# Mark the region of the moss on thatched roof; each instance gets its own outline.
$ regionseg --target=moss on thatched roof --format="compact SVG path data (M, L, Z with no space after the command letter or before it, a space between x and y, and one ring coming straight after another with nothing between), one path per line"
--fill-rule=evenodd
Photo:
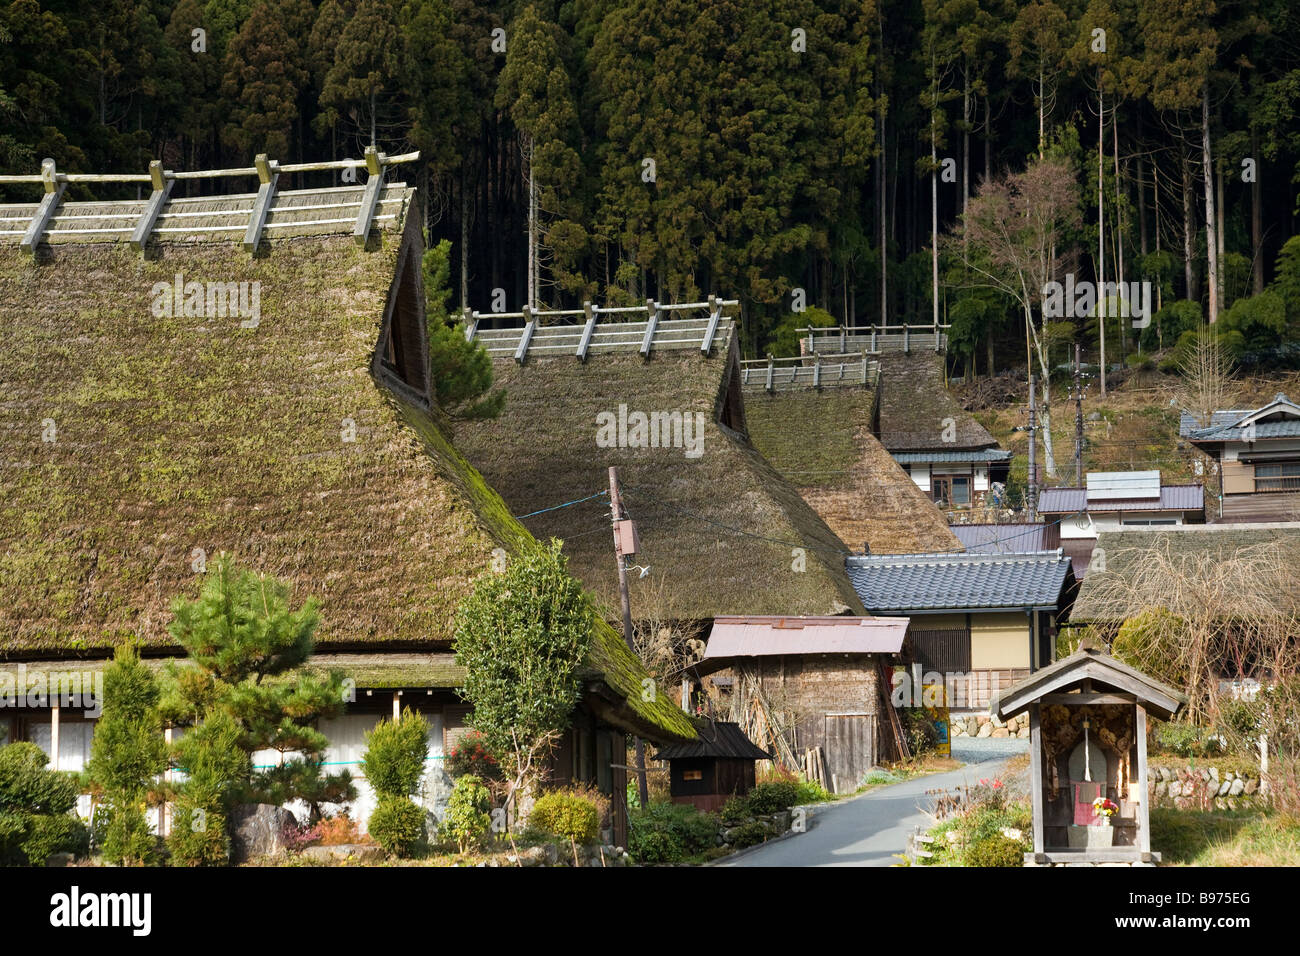
M320 602L320 650L448 648L456 607L500 547L512 553L534 539L446 437L442 422L377 383L370 369L400 250L396 236L385 234L377 251L364 252L345 237L280 240L267 255L249 258L235 243L163 244L146 260L124 243L60 246L38 264L14 248L0 249L0 332L5 342L0 374L0 657L94 657L128 638L156 648L169 647L170 602L176 595L197 596L196 557L225 551L258 571L287 579L299 601L310 594ZM642 666L602 619L596 623L590 671L626 698L631 720L674 736L693 737L687 718L665 697L642 701ZM260 323L241 329L240 317L158 317L151 308L154 283L171 283L178 272L189 282L260 282ZM426 678L450 679L435 668Z
M912 553L962 549L937 507L900 467L871 432L877 404L875 388L841 387L818 390L809 388L768 393L752 390L746 391L746 417L752 442L794 486L837 535L856 551L866 542L873 553Z
M500 419L457 425L456 444L520 516L608 490L608 466L618 465L629 512L637 523L642 548L634 562L651 569L645 577L630 575L633 616L700 619L723 614L815 614L863 611L843 569L844 545L800 496L740 434L718 424L729 376L735 368L734 339L721 340L706 359L697 349L656 349L648 360L635 353L594 353L584 365L571 356L528 359L521 367L509 358L495 360L496 382L507 390L506 408ZM607 498L596 499L522 520L537 537L564 538L571 570L618 614L617 576ZM700 413L706 425L701 455L687 458L685 448L600 447L597 443L597 416L604 411L617 416L621 405L631 412Z
M881 379L881 405L879 423L880 442L891 452L905 451L982 449L997 446L997 440L962 407L945 386L943 355L930 349L920 349L909 353L889 352L880 357ZM955 430L955 441L944 442L944 434L948 419L952 419Z

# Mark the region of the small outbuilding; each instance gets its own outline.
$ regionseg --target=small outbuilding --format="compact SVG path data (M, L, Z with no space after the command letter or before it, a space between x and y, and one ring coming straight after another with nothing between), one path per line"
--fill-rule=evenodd
M1033 813L1033 851L1025 854L1026 865L1119 863L1150 864L1160 861L1160 854L1151 849L1146 745L1148 713L1168 721L1186 704L1185 696L1090 645L1036 672L1032 676L1003 692L990 706L991 713L1004 720L1028 712L1030 727L1030 777Z
M667 745L657 752L655 759L668 762L670 771L670 794L673 803L688 804L706 812L718 810L731 796L747 794L755 784L755 760L772 760L772 755L762 750L750 740L735 722L710 721L698 727L698 738L693 741Z

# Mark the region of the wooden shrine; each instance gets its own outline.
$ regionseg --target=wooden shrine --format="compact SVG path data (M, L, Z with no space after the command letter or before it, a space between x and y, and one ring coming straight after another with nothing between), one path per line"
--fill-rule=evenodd
M1026 865L1119 863L1152 864L1161 858L1150 846L1149 803L1146 744L1148 714L1168 721L1186 704L1185 696L1093 647L1085 649L1037 671L1029 678L999 694L989 710L1003 721L1027 712L1030 724L1030 774L1033 814L1033 851L1025 854ZM1114 814L1108 816L1094 807L1103 798Z

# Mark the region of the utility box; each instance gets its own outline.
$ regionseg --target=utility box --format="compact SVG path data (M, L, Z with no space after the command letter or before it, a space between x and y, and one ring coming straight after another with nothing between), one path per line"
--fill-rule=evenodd
M640 551L639 538L634 521L630 519L622 519L615 522L614 527L616 549L619 556L632 556Z

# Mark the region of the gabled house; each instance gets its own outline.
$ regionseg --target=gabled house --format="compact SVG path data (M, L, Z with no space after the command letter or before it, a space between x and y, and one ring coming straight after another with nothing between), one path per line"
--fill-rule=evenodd
M846 559L848 574L870 614L909 618L908 638L913 655L926 672L938 672L949 682L955 710L980 710L988 706L989 697L1055 659L1055 639L1059 625L1068 618L1075 582L1070 559L1059 550L1016 554L984 554L854 555Z
M764 362L744 362L743 392L748 433L753 444L789 482L841 540L856 549L864 545L875 553L959 550L960 545L947 528L941 512L889 454L873 433L880 415L879 382L876 361L857 356L824 355L804 358L787 381L786 369L777 369L769 378Z
M112 204L64 203L34 259L12 242L0 246L0 328L4 333L0 420L0 672L94 672L123 641L137 640L153 664L179 655L167 629L174 595L197 596L205 563L222 550L262 572L288 580L298 601L315 596L322 616L313 667L339 670L356 685L356 702L325 729L332 743L326 760L356 769L366 729L408 704L432 724L425 805L436 811L448 788L440 764L464 726L467 707L456 691L464 676L453 660L451 624L458 603L501 554L517 553L532 537L450 440L448 424L432 402L420 275L422 244L414 188L391 182L378 193L378 215L363 247L350 234L365 187L269 192L268 231L257 256L235 243L249 214L249 196L163 201L160 226L143 259L120 226L141 219L152 200ZM695 737L692 725L666 695L646 700L640 663L613 629L601 621L594 625L582 696L566 748L593 756L571 769L613 798L618 832L625 825L623 747L628 732L664 743ZM56 705L0 710L5 738L36 740L62 770L80 769L89 753L90 720ZM256 315L213 307L212 287L235 288ZM36 215L33 205L13 205L3 215ZM364 819L369 799L363 787L357 814Z
M1085 488L1065 487L1043 489L1039 498L1038 512L1046 522L1055 525L1056 542L1074 562L1076 576L1081 579L1086 572L1097 537L1102 532L1144 527L1170 527L1205 523L1204 489L1200 483L1164 484L1159 470L1125 472L1088 472Z
M1243 522L1290 520L1300 517L1300 406L1279 392L1273 400L1258 408L1214 411L1208 424L1199 423L1188 413L1183 413L1180 424L1180 436L1218 463L1222 482L1222 494L1212 520Z
M947 512L997 505L997 485L1006 485L1013 452L1000 448L996 440L950 393L944 379L944 356L924 350L910 353L891 352L881 356L881 402L879 440L923 492Z
M822 753L827 787L837 793L854 792L866 772L880 762L900 757L897 744L898 718L890 702L892 666L901 663L909 621L900 617L839 616L729 616L716 619L703 660L692 669L701 677L727 668L733 676L731 707L752 739L788 766L800 766L809 751Z

